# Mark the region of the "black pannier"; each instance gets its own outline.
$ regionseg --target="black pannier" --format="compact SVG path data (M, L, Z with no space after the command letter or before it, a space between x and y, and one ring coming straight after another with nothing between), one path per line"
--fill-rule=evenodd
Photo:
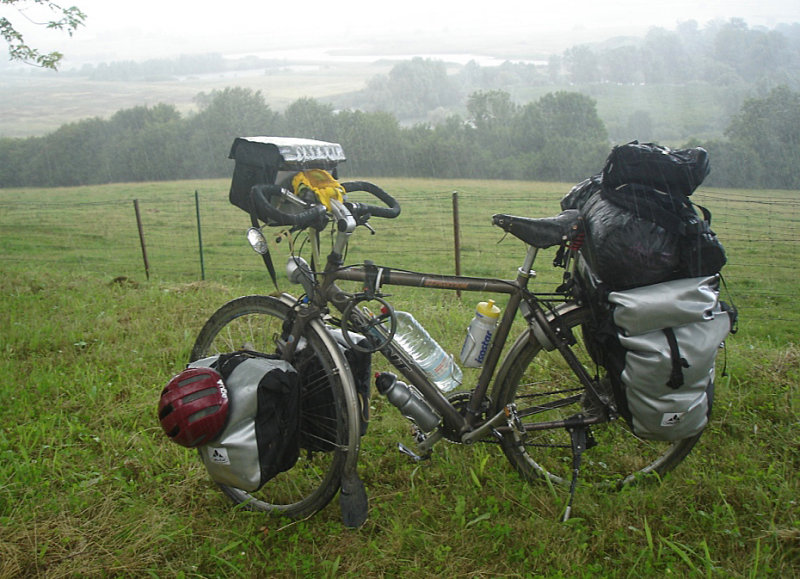
M281 171L295 172L310 169L323 169L334 172L337 164L346 160L343 149L340 144L303 138L269 137L241 137L234 140L228 158L236 160L229 197L231 203L248 212L250 211L249 202L250 191L253 186L259 184L275 184Z
M671 233L655 222L619 206L607 198L602 191L590 198L583 206L582 215L586 240L582 251L592 270L612 289L622 289L651 284L674 278L679 268L679 239L677 234Z

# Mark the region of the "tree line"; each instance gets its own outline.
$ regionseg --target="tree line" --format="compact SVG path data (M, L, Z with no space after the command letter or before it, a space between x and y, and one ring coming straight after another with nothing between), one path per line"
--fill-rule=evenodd
M726 22L712 21L702 29L692 20L681 23L673 30L656 27L650 29L644 37L617 37L601 43L582 43L576 38L576 44L559 54L551 55L545 64L520 61L508 61L499 66L483 67L472 61L454 73L448 74L444 63L426 62L419 58L398 65L386 76L374 77L363 90L337 97L333 101L337 107L390 111L403 121L425 118L438 108L452 110L463 102L464 95L480 90L500 89L509 91L532 86L580 86L584 88L608 83L622 85L679 85L696 84L729 88L733 91L762 91L785 85L794 90L800 90L800 24L782 25L773 30L750 28L742 19L732 19Z
M607 131L597 113L595 100L583 94L561 91L519 106L505 91L478 91L468 97L466 116L452 115L436 125L422 123L403 127L390 112L336 111L333 106L310 98L297 99L280 114L270 107L260 92L238 87L197 95L198 113L184 116L172 105L141 106L119 111L107 120L95 118L68 124L43 137L0 139L0 187L47 187L126 182L230 177L234 163L228 159L229 148L236 136L300 136L342 143L349 160L342 167L343 175L542 180L576 182L598 171L610 149ZM800 93L779 86L763 98L747 100L726 131L725 140L685 143L707 147L712 157L712 172L705 184L730 187L800 189Z
M514 90L521 87L542 86L589 85L597 83L632 84L678 84L699 83L736 89L760 87L767 90L783 85L800 91L800 24L782 24L773 29L751 28L742 18L725 21L711 21L701 28L695 20L683 21L672 30L653 26L643 37L616 37L600 43L583 43L576 37L575 44L561 53L551 55L546 63L520 60L506 62L498 66L483 67L473 61L454 72L441 62L418 58L397 64L389 74L373 77L364 89L335 97L330 102L337 108L390 112L403 123L430 118L432 112L441 109L452 112L460 109L467 95L480 90ZM65 70L60 74L104 81L158 81L192 75L260 69L266 74L273 73L286 63L250 55L234 59L211 53L145 60L141 62L125 61L85 65L78 69Z
M653 84L703 82L715 85L730 86L745 84L774 87L783 84L796 88L800 79L800 24L784 24L772 29L750 28L744 20L735 18L726 22L712 21L702 28L693 20L680 23L674 31L657 27L651 28L643 38L616 38L597 45L578 44L551 58L548 65L551 78L563 77L574 83L607 82L632 84L639 83Z

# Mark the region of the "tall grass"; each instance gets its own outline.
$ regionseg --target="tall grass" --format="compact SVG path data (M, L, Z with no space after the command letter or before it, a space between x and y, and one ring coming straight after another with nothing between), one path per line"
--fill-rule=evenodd
M612 492L580 486L571 521L557 523L565 498L561 490L523 483L494 446L437 445L432 461L414 465L396 450L397 442L411 443L408 425L377 393L372 398L372 416L359 464L370 498L369 522L356 532L343 529L335 502L310 520L292 522L234 509L209 481L194 453L166 441L154 416L160 387L184 364L197 331L211 312L233 296L272 289L257 256L243 243L247 216L224 202L226 184L197 182L31 191L0 191L0 528L0 577L123 576L203 577L234 576L646 576L677 575L730 577L797 576L800 568L799 404L800 350L796 342L798 302L793 250L797 243L797 193L701 190L696 199L714 212L714 227L728 248L727 285L742 314L740 332L727 343L727 375L719 376L712 422L694 452L664 483ZM522 245L489 226L491 212L552 215L568 185L550 184L392 180L378 182L401 199L403 214L395 223L376 220L377 236L358 231L347 262L368 258L403 268L452 271L449 208L452 189L461 192L465 274L511 277L522 258ZM391 288L396 306L411 310L451 350L456 350L479 295ZM204 202L207 279L199 282L192 191L200 188ZM144 280L131 199L141 199L153 276ZM558 282L558 272L549 272L549 255L541 260L538 284L546 290ZM286 254L285 241L272 246L279 269Z

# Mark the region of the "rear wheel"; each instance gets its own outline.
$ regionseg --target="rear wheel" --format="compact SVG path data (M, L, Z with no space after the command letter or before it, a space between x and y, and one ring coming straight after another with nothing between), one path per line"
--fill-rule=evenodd
M294 467L270 480L257 491L251 493L240 489L220 484L221 489L236 503L243 503L247 509L276 513L295 518L311 515L326 506L339 490L342 472L348 453L357 452L359 443L357 429L353 435L352 422L359 420L346 401L343 376L350 373L342 356L334 355L322 324L308 324L291 363L298 372L302 388L300 406L300 456ZM226 303L210 317L198 335L191 354L191 361L218 354L245 349L270 354L280 353L286 320L293 316L293 310L278 299L267 296L246 296Z
M583 387L558 351L546 351L531 332L525 332L513 345L498 375L498 395L494 412L514 402L523 424L563 420L576 414L597 411L597 405L591 403L591 394L585 394ZM700 435L673 442L661 442L641 439L633 434L623 418L592 425L590 430L597 444L584 452L581 479L594 483L624 485L638 480L646 475L664 475L680 463L692 449ZM548 478L555 484L570 484L572 461L571 434L564 428L528 431L518 442L513 436L503 436L502 447L507 457L524 478L531 480ZM568 303L556 309L561 328L575 339L571 348L591 377L599 371L587 351L581 327L591 318L589 310Z

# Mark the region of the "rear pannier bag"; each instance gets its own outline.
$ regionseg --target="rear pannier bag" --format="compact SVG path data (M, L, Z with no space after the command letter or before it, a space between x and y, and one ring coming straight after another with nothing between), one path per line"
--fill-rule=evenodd
M719 301L718 276L674 280L630 290L609 293L608 298L620 348L616 361L608 365L613 378L618 379L627 408L623 413L628 419L635 434L646 439L675 441L699 434L706 426L712 405L716 354L731 329L732 320Z
M255 491L278 474L293 467L299 455L299 388L296 370L288 362L254 353L243 351L206 358L192 363L188 367L211 367L221 375L229 396L229 411L228 420L221 434L213 441L199 448L203 462L211 478L216 482L248 491Z

